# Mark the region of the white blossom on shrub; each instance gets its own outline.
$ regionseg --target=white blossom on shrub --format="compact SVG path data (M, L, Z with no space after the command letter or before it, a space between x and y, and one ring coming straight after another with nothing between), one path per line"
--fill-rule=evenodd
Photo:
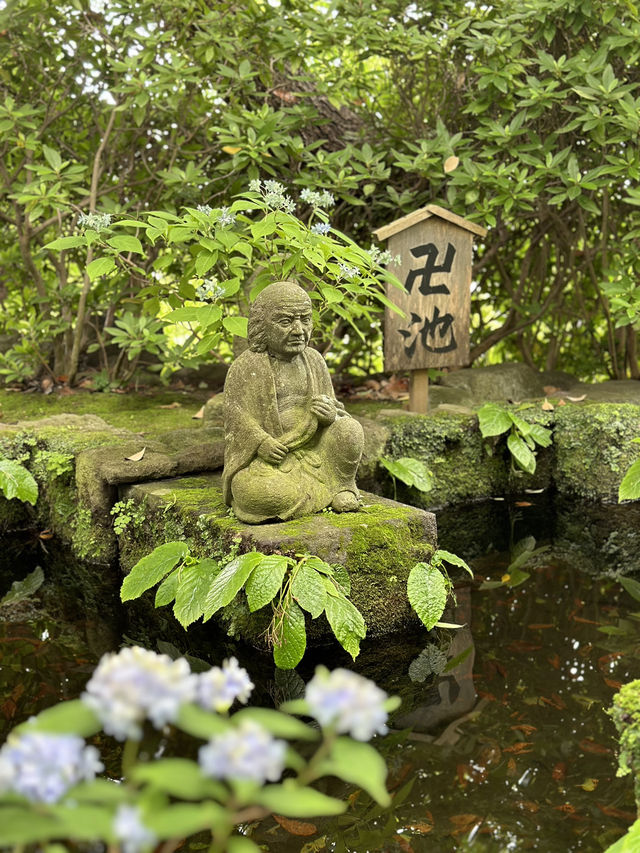
M349 670L339 668L331 672L319 666L314 676L307 685L305 696L312 716L324 727L333 727L337 732L350 734L355 740L368 741L377 733L384 734L387 730L386 723L388 715L384 707L388 695L371 681Z
M286 748L286 743L275 738L255 722L246 720L236 728L231 729L211 739L208 744L200 748L198 760L204 773L212 778L224 780L232 779L249 780L262 784L267 781L277 781L283 772Z
M154 833L145 826L142 820L139 807L134 805L120 805L114 818L113 825L113 830L116 837L121 843L123 853L138 853L142 850L147 849L156 844L157 839Z
M214 667L208 671L197 675L196 702L207 710L214 710L219 713L227 712L236 699L242 703L246 703L254 687L246 670L240 666L236 658L232 657L223 661L222 667Z

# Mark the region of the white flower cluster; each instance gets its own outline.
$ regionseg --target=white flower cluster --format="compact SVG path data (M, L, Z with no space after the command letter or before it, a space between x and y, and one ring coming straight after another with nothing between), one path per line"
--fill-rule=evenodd
M220 214L217 220L218 225L224 227L231 226L235 223L236 219L235 214L232 214L229 207L221 207Z
M331 672L319 666L314 676L307 685L305 696L312 716L324 727L331 727L340 733L349 733L355 740L368 741L375 733L384 734L387 730L386 723L388 715L384 707L388 695L371 681L346 669L339 668Z
M114 818L113 825L113 831L117 839L121 844L123 853L137 853L156 844L157 839L154 833L145 826L142 820L139 807L134 805L120 805Z
M393 262L398 266L401 262L401 255L392 256L389 250L381 250L372 243L367 253L369 254L373 263L383 266Z
M254 687L246 670L240 667L236 658L232 657L223 661L222 667L214 667L209 671L199 674L197 678L196 702L207 710L213 710L219 713L226 713L236 699L242 703L246 703Z
M137 647L127 647L116 653L103 655L82 696L84 703L94 711L102 723L105 732L119 739L140 739L142 735L142 723L147 717L158 730L176 719L181 705L194 699L196 690L196 677L191 674L188 662L183 658L173 661L167 655L159 654Z
M213 212L213 208L210 205L206 204L201 204L197 205L197 210L202 213L208 216L209 215Z
M208 744L200 748L198 760L204 773L212 778L226 780L230 779L249 780L262 784L267 781L277 781L283 773L286 749L286 742L273 738L271 734L254 722L246 720L237 727L229 730L211 739Z
M332 193L325 190L321 192L315 191L306 188L301 191L300 200L315 208L322 208L326 209L335 205L335 199Z
M87 214L81 213L78 217L77 223L81 229L91 229L98 232L109 227L111 223L111 215L106 213L102 214L91 213Z
M310 229L313 233L324 236L324 235L328 234L331 228L331 224L322 222L313 224Z
M12 791L34 802L55 803L72 787L82 781L92 780L103 768L97 748L86 745L83 739L77 736L34 732L11 736L0 750L0 791Z
M272 209L282 210L287 213L293 214L295 210L295 203L291 197L286 194L286 187L282 184L273 180L262 181L255 179L250 182L249 186L250 192L257 192L261 194L265 203Z
M209 301L213 302L225 294L224 288L220 287L217 277L213 277L208 279L204 279L202 284L196 288L196 296L201 301Z
M352 267L347 265L343 263L339 263L340 276L348 279L352 279L359 275L359 271L357 267Z

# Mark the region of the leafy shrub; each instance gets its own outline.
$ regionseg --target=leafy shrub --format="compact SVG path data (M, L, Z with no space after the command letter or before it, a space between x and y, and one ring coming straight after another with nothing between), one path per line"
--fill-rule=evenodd
M522 471L529 474L534 474L536 467L536 445L543 447L549 447L552 441L550 430L538 424L529 424L517 415L493 403L487 403L477 411L480 428L483 438L498 436L508 432L507 446L511 455L512 468L515 472Z

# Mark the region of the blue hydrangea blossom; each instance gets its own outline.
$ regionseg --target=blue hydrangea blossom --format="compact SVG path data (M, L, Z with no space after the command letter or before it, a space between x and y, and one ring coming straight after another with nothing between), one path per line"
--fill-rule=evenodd
M121 843L123 853L138 853L156 844L157 839L154 833L144 825L139 807L128 805L120 805L114 818L113 829L115 836Z
M383 734L387 732L386 722L388 715L384 707L388 695L371 681L351 671L341 668L331 671L319 667L311 681L307 684L305 696L312 716L324 727L333 727L337 732L349 734L355 739L361 741L369 741L375 733Z
M205 774L215 779L227 780L231 779L248 780L261 784L267 781L277 781L283 773L286 749L285 741L274 739L271 734L254 722L246 720L239 726L213 738L199 750L199 762Z
M197 676L196 702L207 710L214 710L219 713L226 713L236 699L242 703L246 703L254 687L246 670L240 666L236 658L232 657L223 661L222 667L214 667L210 670Z

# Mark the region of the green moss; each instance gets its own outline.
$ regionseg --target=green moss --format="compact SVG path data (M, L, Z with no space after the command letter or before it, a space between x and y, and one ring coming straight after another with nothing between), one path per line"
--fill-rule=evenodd
M640 680L635 680L623 686L619 692L614 696L613 705L609 712L617 728L620 742L619 766L618 775L625 775L632 773L634 777L634 786L637 807L640 811Z

